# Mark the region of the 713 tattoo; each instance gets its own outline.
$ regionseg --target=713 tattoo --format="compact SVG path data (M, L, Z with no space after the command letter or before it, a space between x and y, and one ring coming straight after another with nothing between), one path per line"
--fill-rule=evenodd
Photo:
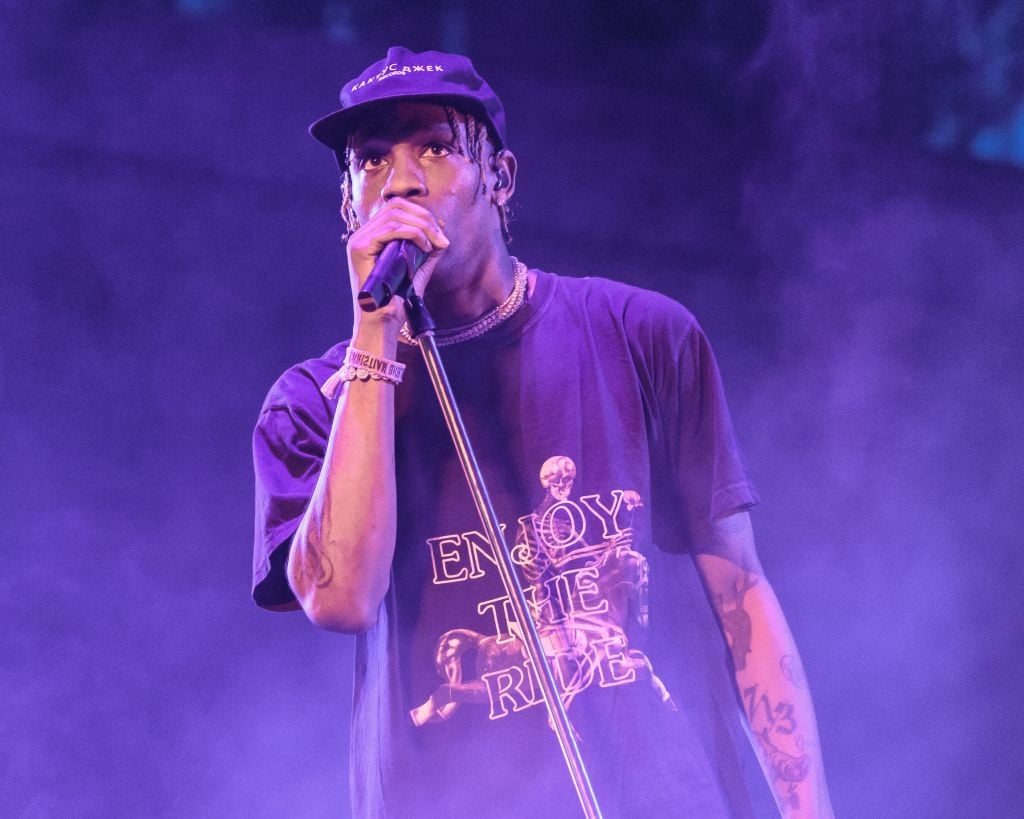
M766 694L762 693L758 697L758 686L754 685L747 688L743 692L748 715L751 725L759 730L761 724L758 719L759 715L763 715L766 725L764 729L770 733L793 734L797 727L797 723L793 715L795 707L789 702L779 702L774 705Z

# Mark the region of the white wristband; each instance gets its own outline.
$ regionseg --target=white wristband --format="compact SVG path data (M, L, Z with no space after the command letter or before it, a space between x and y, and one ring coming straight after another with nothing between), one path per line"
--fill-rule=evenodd
M321 388L321 393L332 399L336 397L344 383L359 380L364 381L375 380L397 385L402 381L405 365L393 360L371 354L350 346L346 350L345 360L339 370L327 379Z

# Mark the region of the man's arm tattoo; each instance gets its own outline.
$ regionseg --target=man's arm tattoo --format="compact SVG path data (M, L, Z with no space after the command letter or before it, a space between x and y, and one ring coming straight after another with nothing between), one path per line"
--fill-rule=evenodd
M307 580L318 588L324 588L329 585L333 576L333 565L329 558L318 544L307 538L305 546L300 553L300 562L302 574Z
M780 668L784 675L798 688L803 689L807 687L806 680L803 670L798 658L792 655L783 655L780 660Z
M735 669L740 672L746 668L747 656L751 651L752 629L752 620L743 607L745 593L757 583L757 577L750 573L745 572L741 580L736 583L731 595L713 593L713 598L721 621L722 627L727 637Z
M806 779L810 770L810 762L807 755L794 756L783 751L770 740L768 730L754 733L767 761L785 809L799 809L800 803L797 785Z
M747 713L752 726L759 731L763 723L770 732L791 735L795 732L798 726L794 714L794 707L790 702L781 701L773 705L767 694L760 693L757 684L746 688L743 692Z
M802 737L794 735L799 728L794 713L794 705L785 701L774 702L755 685L744 689L743 698L751 727L766 760L773 779L780 793L784 806L791 808L799 808L799 797L796 790L797 784L805 780L810 772L810 760L807 754L793 755L781 749L773 740L773 736L781 735L793 737L797 748L802 748Z

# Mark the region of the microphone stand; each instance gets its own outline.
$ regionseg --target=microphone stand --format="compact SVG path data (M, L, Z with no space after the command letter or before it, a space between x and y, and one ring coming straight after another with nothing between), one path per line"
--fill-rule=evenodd
M486 535L493 548L499 573L521 631L529 665L535 670L551 723L586 819L601 819L602 815L564 704L558 690L551 666L543 649L540 634L528 606L528 602L487 490L440 357L434 333L436 326L421 297L413 290L410 279L406 279L405 291L397 294L404 298L407 317L413 336L417 341Z

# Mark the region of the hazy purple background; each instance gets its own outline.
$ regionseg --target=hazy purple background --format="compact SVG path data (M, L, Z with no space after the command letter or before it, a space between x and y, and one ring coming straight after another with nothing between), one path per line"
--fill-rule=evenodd
M304 130L332 106L338 86L397 41L413 48L465 48L504 99L521 168L513 249L530 264L572 275L607 275L668 292L695 310L715 342L741 437L765 502L755 515L763 561L788 613L813 684L835 806L842 816L983 816L1019 814L1024 797L1019 753L1024 656L1020 535L1024 170L1021 16L1014 3L927 2L773 3L566 2L549 11L535 3L410 5L391 2L66 2L4 3L0 12L0 447L5 548L0 649L0 814L7 816L344 816L351 639L319 632L298 615L267 615L249 601L252 495L249 435L265 391L283 368L341 339L350 323L332 158Z

